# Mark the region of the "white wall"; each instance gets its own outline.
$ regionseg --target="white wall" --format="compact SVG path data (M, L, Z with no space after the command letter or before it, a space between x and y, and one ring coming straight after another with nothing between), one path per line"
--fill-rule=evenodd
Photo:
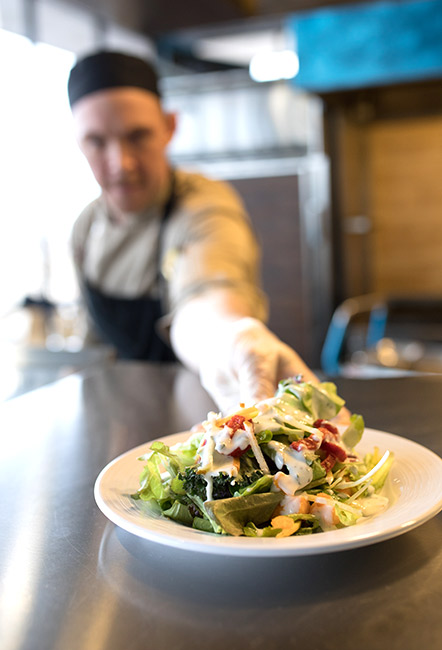
M153 47L147 39L111 24L97 25L96 18L86 11L46 0L37 0L34 4L35 13L31 21L25 21L24 0L0 0L0 175L2 190L0 194L0 272L2 287L0 294L0 316L11 311L28 295L35 298L42 296L63 304L75 301L78 294L69 252L68 241L73 222L85 205L98 195L99 189L74 139L67 95L68 75L77 55L104 45L154 57ZM26 31L31 31L35 41L26 38Z

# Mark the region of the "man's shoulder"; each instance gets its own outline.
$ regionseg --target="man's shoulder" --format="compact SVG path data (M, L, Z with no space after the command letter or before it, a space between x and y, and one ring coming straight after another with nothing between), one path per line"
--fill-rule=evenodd
M97 197L84 207L75 221L84 221L90 219L92 219L97 216L102 209L102 204L101 197Z
M203 207L211 204L227 206L242 210L244 209L241 198L229 182L213 178L198 172L176 169L177 187L177 192L184 204Z
M73 225L73 235L78 237L87 236L92 224L97 218L103 210L102 202L98 196L97 198L92 201L84 208L76 219Z

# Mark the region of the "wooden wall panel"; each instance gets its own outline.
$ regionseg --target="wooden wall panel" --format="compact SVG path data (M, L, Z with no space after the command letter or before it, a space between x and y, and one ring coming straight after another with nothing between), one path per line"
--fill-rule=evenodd
M331 161L332 193L332 214L335 260L335 305L345 298L375 291L398 293L442 293L442 272L440 260L442 252L442 84L437 79L425 82L361 89L349 92L324 95L327 152Z
M372 221L372 288L376 291L393 292L442 293L442 116L410 119L375 121L368 128L368 159L367 180L370 216Z

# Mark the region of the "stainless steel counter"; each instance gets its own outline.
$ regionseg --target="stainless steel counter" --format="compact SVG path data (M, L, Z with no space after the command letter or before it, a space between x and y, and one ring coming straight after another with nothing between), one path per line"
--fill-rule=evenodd
M152 438L187 429L214 407L194 376L179 367L120 363L76 374L1 405L0 508L0 650L125 650L154 649L189 650L194 648L270 650L283 647L322 650L386 649L393 650L436 650L442 646L442 515L395 539L359 549L309 557L255 559L215 556L167 547L136 538L108 522L94 503L93 486L99 471L115 456ZM365 414L367 426L384 429L415 440L442 456L442 377L409 377L372 380L337 380L339 389L352 410Z

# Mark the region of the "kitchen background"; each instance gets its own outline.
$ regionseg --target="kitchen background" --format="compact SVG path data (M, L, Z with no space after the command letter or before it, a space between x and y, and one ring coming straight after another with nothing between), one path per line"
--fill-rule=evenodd
M0 399L9 398L68 373L108 359L108 349L83 349L82 316L67 246L71 225L81 210L99 191L74 142L66 93L66 79L75 57L100 46L120 48L152 58L162 73L165 104L179 115L179 130L170 150L173 162L233 182L245 200L263 249L262 283L270 298L270 326L281 338L298 350L312 367L344 372L341 356L346 351L347 367L440 371L442 261L442 0L357 3L283 0L194 0L184 3L137 0L0 0L1 176L0 269L3 279L0 300L0 340L1 352ZM403 345L386 336L386 315L405 319L406 329ZM366 348L368 339L377 346L375 360ZM357 324L353 338L349 338L349 320Z

